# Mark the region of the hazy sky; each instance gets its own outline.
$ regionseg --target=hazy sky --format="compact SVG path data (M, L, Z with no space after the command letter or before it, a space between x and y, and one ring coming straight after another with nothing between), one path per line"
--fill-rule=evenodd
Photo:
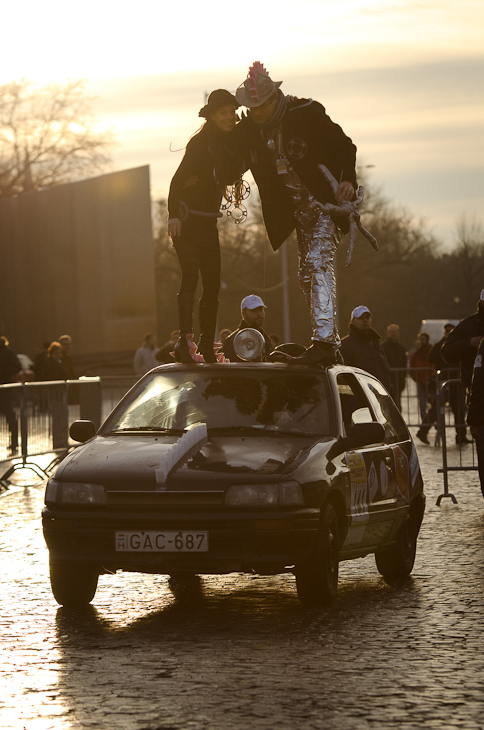
M484 3L480 0L385 0L283 0L252 3L190 2L102 0L78 2L25 0L2 8L2 36L0 44L0 83L22 78L44 81L86 78L89 91L98 97L94 106L102 125L114 127L118 143L113 152L114 170L150 164L153 196L166 195L171 178L182 156L181 150L199 125L198 111L207 92L222 86L233 91L245 78L249 64L259 59L286 93L318 99L357 145L359 163L374 166L369 172L371 179L394 204L403 206L426 221L430 230L445 243L452 244L457 220L463 213L482 221L484 162Z

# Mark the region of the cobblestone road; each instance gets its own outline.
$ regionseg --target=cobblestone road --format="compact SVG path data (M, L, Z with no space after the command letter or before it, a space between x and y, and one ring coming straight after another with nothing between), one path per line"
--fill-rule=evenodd
M293 577L257 578L236 575L204 578L188 593L178 593L163 577L130 575L102 576L94 604L88 611L72 615L57 606L50 592L47 559L39 518L43 500L43 487L14 488L0 497L2 569L0 727L4 730L63 730L69 728L101 728L105 730L224 730L232 728L333 729L441 728L484 729L484 504L475 472L451 476L451 489L458 498L458 506L445 499L439 509L434 503L442 488L442 477L436 474L441 450L418 444L428 501L413 576L401 586L388 586L379 576L372 557L341 564L339 599L329 610L305 609L298 601Z

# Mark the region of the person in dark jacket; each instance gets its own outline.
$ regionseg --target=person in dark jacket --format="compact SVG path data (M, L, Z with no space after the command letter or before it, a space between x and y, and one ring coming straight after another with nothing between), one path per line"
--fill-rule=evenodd
M471 442L466 435L465 419L466 409L464 389L457 383L448 385L445 392L446 396L446 400L449 404L453 413L456 433L456 444L463 445ZM451 323L447 323L444 327L444 336L436 343L432 347L428 355L428 360L440 373L440 378L441 382L452 379L456 377L447 363L442 356L442 349L449 335L456 326Z
M168 201L169 218L168 223L168 234L172 239L182 272L182 277L178 298L178 307L180 334L174 348L175 358L178 362L192 363L187 336L193 332L193 311L194 297L200 275L202 280L203 290L199 305L200 340L197 349L206 362L216 362L214 343L220 283L221 261L217 222L223 194L227 185L236 182L243 170L242 162L236 155L232 135L236 122L236 109L239 105L234 96L224 89L217 89L209 95L207 103L199 112L199 116L206 120L200 131L188 141L184 156L171 182Z
M6 384L15 382L22 370L21 364L17 356L9 346L9 340L4 336L0 336L0 384ZM0 389L0 414L5 417L10 433L10 452L14 455L18 448L18 424L14 406L14 395L10 389Z
M406 349L399 341L400 333L400 327L396 324L391 324L387 326L387 339L380 344L390 367L398 370L391 373L391 377L395 396L395 401L400 411L401 409L401 395L405 387L406 381L406 372L408 357Z
M349 326L349 334L342 340L340 350L344 360L344 364L360 368L372 374L380 380L393 398L394 392L390 376L390 368L380 345L380 335L372 327L372 318L370 310L366 306L360 305L353 310Z
M478 347L474 365L468 402L467 422L470 427L471 433L475 440L478 460L478 468L482 494L484 495L484 368L483 364L484 352L484 338Z
M314 363L329 364L336 361L336 351L340 344L336 323L335 309L336 293L333 260L341 235L340 227L326 214L314 207L315 203L339 203L355 199L356 181L356 147L340 126L332 121L321 104L310 99L288 99L279 88L282 82L273 82L266 70L258 61L250 67L248 77L236 91L236 100L250 110L236 128L235 135L245 151L244 156L258 186L266 229L273 249L277 251L295 228L297 233L299 257L299 282L311 312L312 344L302 355L293 359L293 363ZM323 164L339 183L335 194L320 168Z
M50 344L47 353L47 357L44 366L42 376L42 380L47 381L53 381L66 380L70 377L63 364L63 350L61 344L55 341Z
M447 338L442 348L442 355L444 359L448 364L456 366L460 364L461 372L461 383L468 392L470 390L475 357L481 341L484 337L484 290L482 290L477 306L477 312L462 320L452 331Z
M273 349L272 342L269 336L263 328L266 306L263 301L259 296L251 294L244 298L241 303L241 314L242 318L237 329L232 332L224 341L220 350L227 359L232 362L244 362L236 353L233 342L236 335L241 331L248 328L256 329L263 335L265 342L265 346L261 354L256 361L266 361Z

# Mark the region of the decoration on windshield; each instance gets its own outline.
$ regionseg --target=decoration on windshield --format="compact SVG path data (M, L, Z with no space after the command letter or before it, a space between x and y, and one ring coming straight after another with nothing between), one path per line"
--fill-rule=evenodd
M206 423L197 423L187 427L186 431L180 439L171 446L169 450L165 452L160 462L158 469L155 469L156 480L157 484L164 485L156 490L161 491L166 490L165 484L169 473L186 461L188 457L197 452L207 442L208 436Z

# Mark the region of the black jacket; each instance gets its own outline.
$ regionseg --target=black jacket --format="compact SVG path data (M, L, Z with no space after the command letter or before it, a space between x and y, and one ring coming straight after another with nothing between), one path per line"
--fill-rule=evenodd
M477 350L474 367L468 403L467 423L471 426L479 427L484 425L484 366L483 362L484 354L484 339Z
M306 99L290 102L282 121L282 140L283 152L303 183L320 203L336 203L333 192L318 167L321 163L328 168L338 183L349 180L356 189L356 148L351 139L345 135L341 127L332 121L320 103ZM266 229L273 249L279 248L295 228L294 209L291 197L284 183L284 176L277 173L273 155L263 138L260 128L254 123L249 114L236 127L236 136L244 150L244 158L258 186Z
M233 343L233 341L236 335L242 330L250 328L257 329L263 336L265 340L265 347L261 354L256 361L266 361L273 349L272 341L268 335L263 329L252 327L243 319L242 319L237 329L235 330L226 338L220 351L232 362L243 362L243 360L236 355Z
M484 337L484 311L479 309L476 313L462 320L449 334L446 341L443 346L441 352L444 359L447 363L456 366L460 363L461 371L461 380L462 384L465 388L470 389L471 385L474 362L477 352L477 347L472 346L470 342L473 337L478 336Z
M381 349L384 353L390 368L407 368L408 356L406 349L400 342L387 339L380 344ZM405 370L401 370L396 373L396 381L398 384L399 391L402 392L405 387L406 381L406 374Z
M5 384L11 383L15 381L15 377L22 369L20 362L11 348L4 344L2 339L0 346L0 383Z
M380 347L380 335L373 329L365 330L361 330L350 323L349 328L349 335L342 339L340 350L344 360L344 364L360 368L368 372L377 377L393 397L394 391L391 381L390 374L390 368L383 352Z
M196 135L188 142L184 156L171 182L168 200L169 218L181 218L180 201L184 202L190 210L216 214L219 210L223 193L226 185L231 184L238 179L243 171L243 164L235 152L234 139L232 133L224 133L218 130L209 120Z

